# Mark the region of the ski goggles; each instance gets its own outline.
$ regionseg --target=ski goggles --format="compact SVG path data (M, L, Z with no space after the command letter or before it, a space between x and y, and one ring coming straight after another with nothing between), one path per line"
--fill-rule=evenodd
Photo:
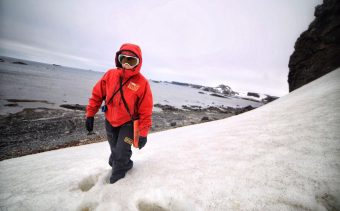
M139 63L139 58L134 56L124 55L125 54L120 54L118 57L118 61L122 64L127 64L125 63L129 64L132 67L134 67L138 65Z

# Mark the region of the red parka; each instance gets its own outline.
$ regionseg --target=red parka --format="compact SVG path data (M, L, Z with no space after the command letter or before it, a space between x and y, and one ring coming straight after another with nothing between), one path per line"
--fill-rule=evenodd
M139 118L140 136L147 136L149 130L152 124L152 115L153 101L152 94L148 80L140 73L140 71L142 64L142 54L139 46L127 43L122 45L120 49L116 54L115 61L117 68L108 70L101 79L97 82L93 88L92 95L86 108L86 117L93 117L98 111L104 99L106 99L106 103L108 108L105 114L106 119L110 122L113 127L118 127L131 120L131 118L125 107L119 91L117 93L109 103L109 100L116 91L119 90L120 78L121 76L123 83L131 77L131 78L123 87L123 94L132 115ZM137 55L140 61L138 65L131 70L127 70L123 69L117 58L121 51L130 51Z

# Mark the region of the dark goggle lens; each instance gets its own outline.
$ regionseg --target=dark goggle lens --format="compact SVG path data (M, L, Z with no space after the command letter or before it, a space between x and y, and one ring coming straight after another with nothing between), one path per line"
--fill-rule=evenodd
M138 65L139 61L139 59L137 57L124 55L122 54L121 53L118 57L118 61L122 64L128 63L130 66L134 66Z

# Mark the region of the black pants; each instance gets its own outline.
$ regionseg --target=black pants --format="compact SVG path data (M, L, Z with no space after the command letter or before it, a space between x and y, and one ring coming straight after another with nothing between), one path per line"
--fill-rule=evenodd
M130 159L132 155L131 144L132 139L133 141L133 122L128 122L118 127L114 127L105 119L105 125L107 134L107 138L110 146L111 152L109 159L109 165L112 166L112 170L113 174L116 173L124 173L133 167L133 163Z

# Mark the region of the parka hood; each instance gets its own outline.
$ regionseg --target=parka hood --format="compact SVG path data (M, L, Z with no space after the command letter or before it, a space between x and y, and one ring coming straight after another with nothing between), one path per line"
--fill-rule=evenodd
M132 69L135 71L130 71L126 70L123 74L129 77L137 74L140 72L142 64L142 53L140 47L137 45L129 43L126 43L122 45L120 49L116 54L115 60L116 66L119 70L123 70L122 66L118 60L118 55L123 51L129 51L135 54L139 59L139 64L135 67Z

